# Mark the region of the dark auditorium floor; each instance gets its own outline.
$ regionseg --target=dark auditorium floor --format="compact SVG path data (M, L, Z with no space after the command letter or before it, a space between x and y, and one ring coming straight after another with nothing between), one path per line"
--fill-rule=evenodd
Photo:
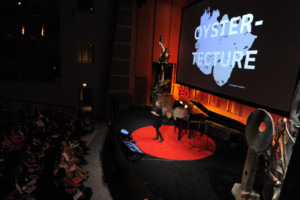
M157 199L166 200L170 199L185 200L193 199L212 200L235 200L230 191L235 183L241 183L242 172L246 155L246 148L233 148L229 142L221 140L217 138L211 138L215 141L217 149L215 153L211 156L203 159L191 161L175 161L156 158L149 155L144 155L139 159L135 161L131 161L134 171L146 187ZM144 108L131 108L125 111L120 111L116 127L126 129L131 132L142 127L152 125L152 117L149 106ZM263 172L260 166L254 187L260 194L262 189L263 176L259 176ZM120 184L109 185L111 190L119 191L119 195L113 195L115 199L125 199L121 193L122 189ZM164 118L162 123L169 125L173 123L171 120ZM262 166L262 161L259 165Z
M112 198L107 186L106 185L102 180L103 176L103 172L101 163L101 159L99 163L99 159L102 151L105 138L108 128L105 121L96 121L95 126L95 130L91 133L86 136L86 141L89 148L91 149L88 155L85 156L89 163L85 167L85 169L89 171L89 177L85 183L85 186L88 187L88 186L92 188L93 194L91 198L91 200L111 200Z

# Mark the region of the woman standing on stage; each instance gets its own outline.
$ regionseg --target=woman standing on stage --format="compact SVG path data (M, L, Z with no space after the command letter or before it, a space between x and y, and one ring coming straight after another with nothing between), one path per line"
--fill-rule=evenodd
M156 140L160 138L159 137L161 138L159 142L162 142L163 140L163 138L161 132L159 130L160 126L161 128L162 114L161 102L162 101L158 100L156 102L156 107L155 111L151 111L151 112L154 116L153 126L156 130L156 137L152 139Z

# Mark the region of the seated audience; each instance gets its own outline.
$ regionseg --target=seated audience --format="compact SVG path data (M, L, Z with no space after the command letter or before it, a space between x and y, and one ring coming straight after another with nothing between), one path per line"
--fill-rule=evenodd
M83 138L88 133L92 130L92 125L87 123L79 116L72 111L65 109L61 110L54 108L49 109L46 107L40 108L23 105L19 111L12 111L4 105L0 105L0 195L0 199L31 199L35 200L70 199L77 199L88 200L92 195L91 188L84 186L84 182L88 177L88 172L81 166L88 163L84 156L89 150Z

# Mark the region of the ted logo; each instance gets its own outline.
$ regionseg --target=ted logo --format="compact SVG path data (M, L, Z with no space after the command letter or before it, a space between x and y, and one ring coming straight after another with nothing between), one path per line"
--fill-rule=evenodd
M189 90L179 86L177 87L178 89L178 95L184 97L185 98L189 98L190 94L190 91Z

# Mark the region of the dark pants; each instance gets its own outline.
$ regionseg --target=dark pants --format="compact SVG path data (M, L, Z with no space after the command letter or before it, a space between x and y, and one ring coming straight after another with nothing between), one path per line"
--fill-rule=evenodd
M179 129L178 134L178 140L182 139L181 138L181 135L182 129Z
M157 133L156 137L158 138L159 136L162 140L162 136L160 130L159 132L159 127L154 128L156 129L156 133Z

